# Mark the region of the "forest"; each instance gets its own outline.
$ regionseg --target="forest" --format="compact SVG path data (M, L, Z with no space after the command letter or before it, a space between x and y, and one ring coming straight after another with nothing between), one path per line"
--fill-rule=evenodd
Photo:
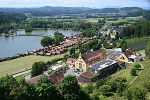
M22 14L18 13L11 14L9 13L0 13L0 33L5 33L5 34L9 33L10 30L15 31L20 24L26 19L26 16Z

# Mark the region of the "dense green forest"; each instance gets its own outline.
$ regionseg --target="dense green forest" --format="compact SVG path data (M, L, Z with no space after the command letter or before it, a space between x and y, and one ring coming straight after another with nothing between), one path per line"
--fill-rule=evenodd
M26 19L26 16L22 14L16 13L12 14L8 13L0 13L0 33L5 33L6 34L10 32L8 31L13 31L17 30L18 26Z
M122 34L121 32L121 37L124 38L140 37L145 36L149 36L150 34L150 26L149 28L150 24L150 21L146 20L147 21L136 23L135 25L128 27L124 28Z

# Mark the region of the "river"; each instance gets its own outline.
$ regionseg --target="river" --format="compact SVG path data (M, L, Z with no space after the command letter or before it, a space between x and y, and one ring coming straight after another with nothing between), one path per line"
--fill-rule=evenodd
M0 37L0 58L12 56L16 55L18 53L23 53L27 51L31 51L31 50L40 48L42 47L40 43L40 42L42 38L41 36L16 36L12 37L6 37L8 38L2 37L4 38ZM58 31L64 34L65 36L78 33L79 32L75 32L70 30L35 30L30 34L42 34L53 35L54 32ZM18 34L26 34L24 30L20 30L20 31L15 32Z

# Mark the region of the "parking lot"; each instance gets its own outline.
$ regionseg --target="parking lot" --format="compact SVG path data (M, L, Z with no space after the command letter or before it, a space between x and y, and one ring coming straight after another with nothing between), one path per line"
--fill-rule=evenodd
M72 74L70 75L72 75L78 76L82 73L76 70L77 69L69 68L64 75L65 76Z

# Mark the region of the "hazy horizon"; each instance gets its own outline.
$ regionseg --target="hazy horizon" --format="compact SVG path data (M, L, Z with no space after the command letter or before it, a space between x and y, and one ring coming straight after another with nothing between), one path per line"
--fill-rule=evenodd
M118 8L123 7L137 7L146 8L150 8L150 0L107 0L103 1L95 0L64 0L66 1L62 0L50 0L52 1L46 0L20 0L22 1L16 0L0 0L0 8L21 8L38 7L48 6L55 7L84 7L97 8L114 7Z

